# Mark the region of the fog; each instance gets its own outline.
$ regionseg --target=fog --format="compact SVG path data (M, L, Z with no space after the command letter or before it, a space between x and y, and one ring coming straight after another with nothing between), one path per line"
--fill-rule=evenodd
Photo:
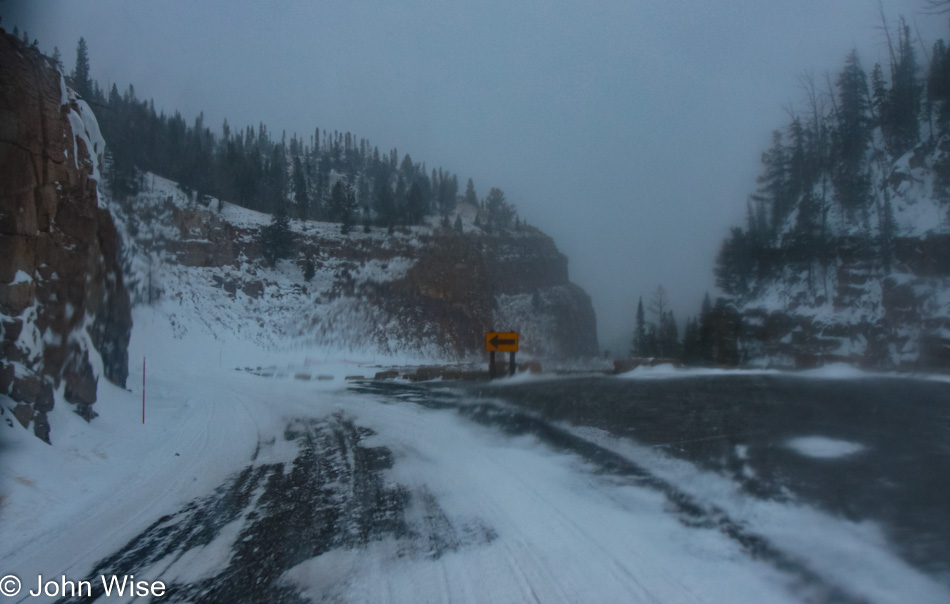
M3 28L26 30L49 55L57 45L68 71L73 66L78 37L88 40L92 75L104 87L134 85L139 99L154 98L157 110L180 111L189 122L202 110L207 124L217 128L226 117L233 128L263 121L274 135L298 133L308 139L314 128L354 132L379 146L458 174L461 185L471 176L481 197L493 186L501 188L526 220L551 235L570 260L570 277L592 295L602 347L621 353L628 347L638 295L646 301L660 283L667 289L679 326L697 312L704 292L716 295L712 268L718 246L730 226L744 223L747 196L754 191L760 156L771 142L771 132L789 122L787 110L805 107L799 75L812 73L823 85L826 72L834 79L848 51L857 47L865 70L887 60L878 3L867 0L798 0L794 2L653 0L606 0L594 3L485 1L476 3L275 1L131 2L7 2L0 3ZM947 17L922 14L923 0L892 0L881 4L892 28L903 14L924 40L917 57L924 66L932 43L946 31Z

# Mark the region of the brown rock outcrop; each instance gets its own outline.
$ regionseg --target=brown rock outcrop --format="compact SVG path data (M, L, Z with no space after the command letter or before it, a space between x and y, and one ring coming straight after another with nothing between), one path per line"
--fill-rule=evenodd
M31 423L36 436L49 441L49 425L46 415L55 404L54 392L62 386L63 399L74 405L77 413L88 419L96 416L91 407L96 400L99 358L105 378L124 386L128 372L127 349L131 327L130 305L117 259L118 237L109 211L99 208L96 178L103 144L93 114L86 103L67 93L62 77L47 58L0 30L0 259L0 393L16 401L14 416L27 428Z

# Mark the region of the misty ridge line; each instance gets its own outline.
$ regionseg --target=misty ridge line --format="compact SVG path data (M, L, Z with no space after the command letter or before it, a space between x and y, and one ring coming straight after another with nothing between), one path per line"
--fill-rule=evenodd
M445 228L458 203L464 202L477 208L476 226L488 231L527 227L502 191L494 186L482 199L477 194L471 177L467 181L464 194L459 194L459 177L438 167L427 170L425 162L414 162L408 153L400 159L397 147L383 153L368 140L348 132L315 129L307 141L294 133L288 142L285 130L277 142L263 122L234 132L225 117L218 135L205 125L202 111L190 127L177 110L170 116L156 111L154 100L139 101L133 84L121 95L114 83L107 94L92 77L86 38L79 38L73 71L66 73L57 47L49 59L63 75L68 83L96 112L107 145L105 179L110 192L117 198L133 196L142 188L144 173L151 172L176 182L185 193L197 200L211 196L266 214L290 215L301 220L318 220L345 224L344 230L361 218L364 225L387 226L421 224L424 217L439 215ZM26 45L28 37L25 31L21 39ZM37 49L38 41L29 45Z

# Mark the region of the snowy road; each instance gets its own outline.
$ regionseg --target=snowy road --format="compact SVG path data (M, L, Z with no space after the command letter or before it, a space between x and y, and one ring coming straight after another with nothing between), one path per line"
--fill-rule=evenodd
M703 387L677 380L652 385L610 378L541 381L501 386L365 382L345 390L325 384L220 372L192 382L158 372L152 424L138 434L120 422L135 410L135 395L117 390L103 400L102 418L61 431L62 449L77 456L51 471L55 449L12 438L0 467L16 481L0 511L9 519L0 530L0 568L35 584L37 575L90 581L94 594L63 601L91 601L102 594L95 579L102 575L130 575L167 585L164 601L217 602L446 602L766 602L805 601L944 602L950 599L948 576L906 555L890 533L887 517L843 515L786 476L788 467L845 467L881 445L877 440L823 430L794 429L781 417L780 447L766 455L761 425L731 426L727 439L695 438L722 430L701 413L686 413L674 403ZM665 431L693 444L653 446ZM639 409L635 422L607 411ZM749 403L724 390L736 411ZM26 462L21 450L48 457ZM758 415L746 410L739 414L755 425ZM22 596L9 601L57 601ZM944 535L935 531L930 537L939 546ZM90 468L109 475L89 479ZM769 467L782 471L763 479Z

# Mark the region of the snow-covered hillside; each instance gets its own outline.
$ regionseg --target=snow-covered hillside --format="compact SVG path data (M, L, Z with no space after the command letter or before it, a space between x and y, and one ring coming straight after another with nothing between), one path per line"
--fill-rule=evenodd
M527 355L556 357L597 354L593 315L587 295L567 281L566 263L549 238L532 229L491 237L474 225L475 211L462 203L455 212L461 219L463 233L440 227L435 219L427 225L396 228L391 234L384 228L355 228L343 235L338 224L290 220L295 242L293 257L270 265L262 258L259 234L272 217L212 198L196 204L171 181L147 174L144 189L135 197L109 203L125 242L123 253L129 290L135 303L153 306L180 334L195 328L234 347L243 342L270 350L312 350L313 354L344 354L402 361L415 359L459 361L480 358L481 334L494 328L521 330ZM572 349L559 342L563 317L570 317L570 331L581 344ZM308 263L314 274L307 279Z
M737 314L737 329L730 334L738 340L739 361L748 365L805 366L840 360L877 367L946 368L950 362L950 200L945 183L950 162L950 135L920 144L891 163L881 160L870 164L869 181L884 184L875 190L871 205L853 209L830 201L806 209L806 203L830 197L831 184L825 177L799 200L769 239L768 256L743 292L730 296ZM879 132L868 153L873 157L884 157Z

